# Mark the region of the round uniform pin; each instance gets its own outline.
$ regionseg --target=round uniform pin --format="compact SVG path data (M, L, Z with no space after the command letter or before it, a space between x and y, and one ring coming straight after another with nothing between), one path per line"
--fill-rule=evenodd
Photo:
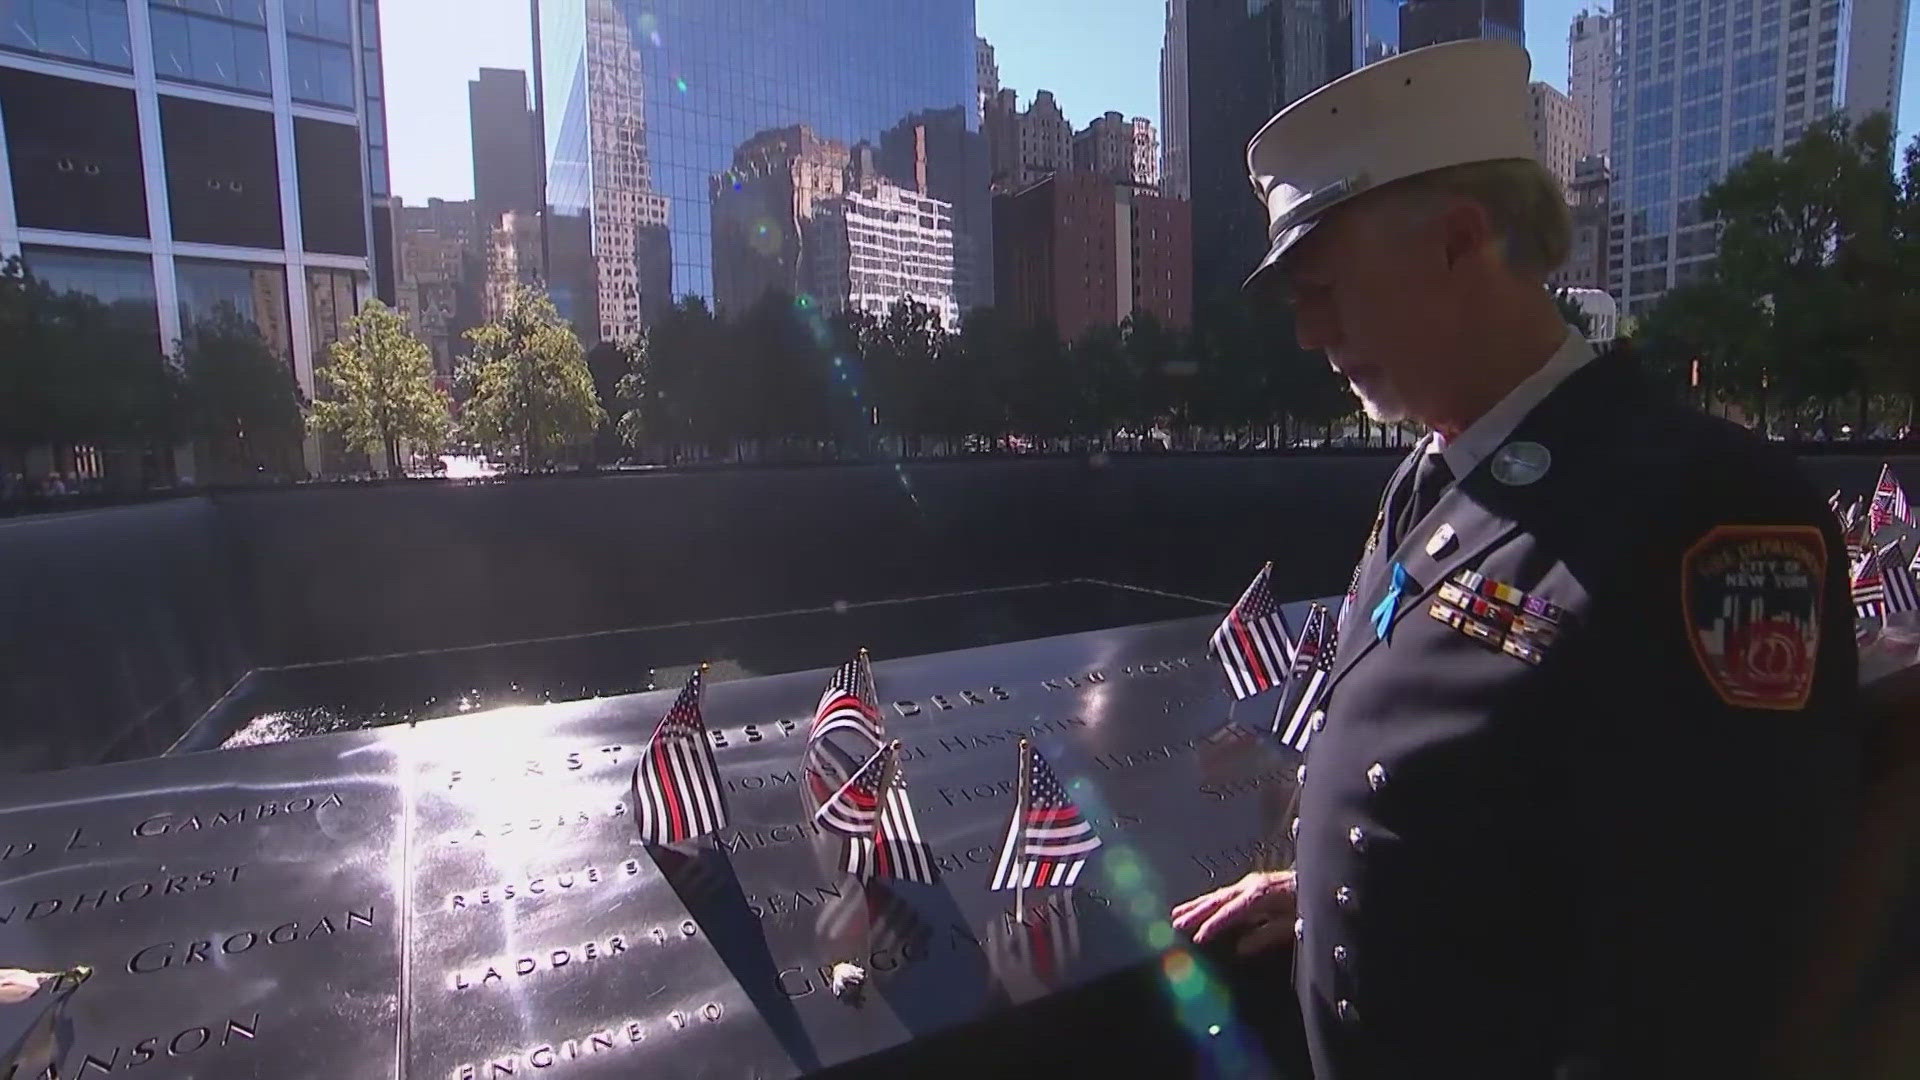
M1497 451L1490 461L1490 472L1496 481L1509 486L1525 486L1537 482L1547 474L1551 464L1551 453L1545 446L1534 442L1521 441L1508 444Z

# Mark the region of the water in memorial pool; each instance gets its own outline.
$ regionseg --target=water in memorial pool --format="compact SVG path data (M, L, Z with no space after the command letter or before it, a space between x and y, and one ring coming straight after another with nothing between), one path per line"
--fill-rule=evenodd
M502 707L605 697L679 684L694 663L711 662L710 681L724 681L831 665L862 646L884 659L1191 616L1222 609L1221 603L1090 580L1075 580L749 616L257 671L202 720L183 748L239 747L281 742L301 737L440 718Z

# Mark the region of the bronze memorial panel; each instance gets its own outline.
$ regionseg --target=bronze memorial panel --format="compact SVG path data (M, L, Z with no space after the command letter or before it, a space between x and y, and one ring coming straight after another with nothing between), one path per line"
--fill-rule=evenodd
M898 659L873 642L877 691L939 882L860 884L832 863L833 844L815 826L802 763L808 725L830 672L811 671L709 685L703 707L731 820L721 832L666 849L639 842L630 790L635 761L676 691L500 710L400 727L25 778L0 804L0 966L56 970L87 963L96 974L68 998L69 1040L57 1073L0 1071L0 1080L115 1074L171 1060L197 1077L430 1077L457 1080L523 1076L798 1075L855 1060L1150 961L1175 943L1165 915L1172 902L1259 865L1284 863L1295 759L1268 734L1276 694L1234 705L1204 648L1213 617ZM1019 738L1040 749L1104 842L1075 886L1012 894L987 889L1013 807ZM838 962L865 968L866 985L845 998L830 989Z

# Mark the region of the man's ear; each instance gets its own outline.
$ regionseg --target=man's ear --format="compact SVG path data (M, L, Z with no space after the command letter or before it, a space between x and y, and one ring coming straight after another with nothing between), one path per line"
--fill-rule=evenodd
M1465 260L1479 257L1497 243L1498 238L1489 215L1484 207L1477 202L1467 199L1455 199L1442 214L1440 224L1447 267L1451 270Z

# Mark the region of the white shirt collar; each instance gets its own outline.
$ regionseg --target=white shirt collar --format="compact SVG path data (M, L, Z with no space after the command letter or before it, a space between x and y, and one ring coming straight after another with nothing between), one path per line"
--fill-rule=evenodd
M1579 331L1569 325L1563 344L1537 371L1522 381L1503 399L1454 439L1446 440L1436 431L1427 438L1426 453L1441 453L1454 479L1464 478L1507 440L1523 419L1563 382L1595 357L1595 352Z

